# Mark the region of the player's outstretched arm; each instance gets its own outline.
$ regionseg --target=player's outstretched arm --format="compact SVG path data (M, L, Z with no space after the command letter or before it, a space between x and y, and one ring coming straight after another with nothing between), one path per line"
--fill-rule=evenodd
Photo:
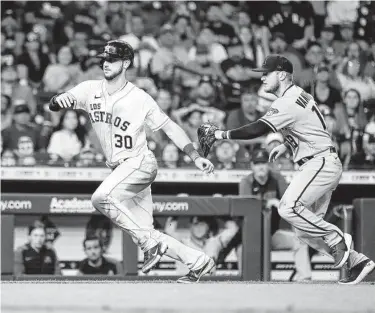
M168 137L174 142L176 146L190 157L198 168L208 174L213 172L214 168L213 164L208 160L200 156L199 152L194 148L193 144L185 132L181 127L171 120L169 120L162 128Z
M50 100L49 107L51 111L58 111L62 109L72 108L86 110L86 103L88 96L88 94L96 91L98 87L97 81L92 81L88 80L83 82L79 84L73 88L65 92L56 95Z
M49 105L50 110L56 112L62 109L64 109L74 107L76 101L74 97L74 96L67 92L62 93L58 94L51 98Z
M205 156L207 156L211 148L216 140L231 139L236 140L240 140L253 139L264 135L268 133L272 130L270 126L266 123L261 120L257 120L257 121L235 129L225 131L221 130L215 125L209 122L202 124L198 129L198 133L199 143L202 150Z
M267 124L260 120L258 120L254 122L235 129L224 131L220 130L216 130L215 133L215 138L218 139L227 139L240 140L253 139L265 135L271 131L273 130Z

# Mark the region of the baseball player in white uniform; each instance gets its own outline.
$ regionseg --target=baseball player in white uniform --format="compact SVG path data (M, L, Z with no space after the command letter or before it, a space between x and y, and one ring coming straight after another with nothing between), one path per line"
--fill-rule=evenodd
M93 194L91 199L94 207L109 218L117 225L130 234L134 242L144 251L145 261L142 270L146 274L156 265L164 254L182 262L189 268L190 272L177 281L181 283L188 283L197 282L203 275L212 271L215 265L214 261L204 253L186 246L175 239L158 231L153 228L153 214L151 190L151 185L157 176L157 162L152 152L148 149L145 130L146 125L154 131L162 129L179 148L189 155L199 169L210 174L213 170L212 162L200 156L184 131L164 113L150 95L126 80L125 74L126 70L134 60L134 51L128 43L120 40L108 41L103 52L99 55L105 79L85 81L68 91L53 97L50 103L50 110L55 111L68 108L79 109L87 112L104 152L107 162L107 166L113 170Z
M277 55L269 55L261 67L253 70L263 73L262 81L265 92L274 94L277 98L272 104L267 113L257 121L239 128L227 131L217 130L213 133L216 139L252 139L266 134L271 130L275 132L281 132L284 138L284 143L274 148L270 154L270 161L276 160L289 149L293 152L293 161L298 164L299 168L281 200L278 210L281 217L290 223L296 230L298 237L312 247L321 252L332 256L334 260L334 267L341 268L346 262L350 271L349 277L339 281L340 284L356 284L360 282L371 272L375 269L375 263L362 254L351 249L352 241L351 235L342 232L338 227L325 221L324 219L333 190L337 187L342 174L342 165L327 131L325 121L312 96L299 87L293 84L293 67L290 61L284 57ZM207 128L213 126L206 124Z

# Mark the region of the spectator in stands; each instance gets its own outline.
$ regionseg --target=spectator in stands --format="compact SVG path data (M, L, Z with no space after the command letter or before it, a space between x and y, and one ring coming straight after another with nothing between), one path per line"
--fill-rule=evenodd
M210 77L205 75L201 78L197 87L191 91L190 96L191 101L203 107L211 107L212 109L216 109L216 113L214 119L217 123L221 124L226 114L220 110L223 108L224 104L218 96L218 92L220 96L220 88L217 87L217 82L212 80ZM191 104L190 100L187 104ZM214 110L211 111L214 112Z
M334 50L336 56L340 57L344 57L346 53L349 43L353 41L354 37L354 26L352 22L348 21L344 21L344 22L340 24L339 29L340 36L338 40L334 40L333 46Z
M229 58L222 61L220 65L222 70L230 83L237 83L244 87L259 82L261 75L250 70L255 67L255 63L249 59L246 58L244 54L244 49L241 43L236 36L227 48Z
M86 237L83 242L83 246L86 258L80 262L78 271L79 275L121 275L123 271L122 267L120 263L104 256L103 244L98 236L92 236L90 237Z
M172 96L169 90L165 89L159 89L156 96L156 101L160 108L169 116L171 116L172 108L173 110Z
M26 103L22 102L14 106L13 117L13 121L12 125L2 131L3 145L3 151L9 150L16 154L19 159L20 165L31 165L34 152L38 151L41 147L41 139L39 135L39 132L35 125L31 123L30 118L30 110Z
M225 48L228 47L236 36L235 30L234 30L233 26L227 23L228 19L225 15L219 3L214 2L210 2L206 14L206 19L207 21L203 23L203 27L211 29L213 33L215 38L215 42L217 42L224 46Z
M290 60L292 62L295 74L296 73L298 73L302 71L304 61L304 57L302 55L299 51L289 44L287 43L286 38L284 33L276 32L271 34L270 45L270 52L274 54L279 54L284 56Z
M339 91L335 88L329 85L330 71L328 65L323 63L316 67L316 82L308 86L305 90L312 95L313 95L320 109L324 106L328 106L327 118L333 113L336 126L331 129L333 136L340 136L339 140L341 153L345 155L349 154L351 149L350 150L351 131L345 108L342 102L342 99Z
M13 167L17 165L16 159L14 154L13 152L8 150L9 151L3 151L2 145L1 147L2 150L1 155L1 166L4 167ZM1 140L2 142L2 137Z
M47 216L49 215L43 215L40 220L43 224L45 229L46 235L46 237L45 244L47 248L53 248L54 243L56 240L61 234L58 229L54 222Z
M202 116L204 112L200 106L196 104L192 104L188 107L184 107L180 109L176 110L172 112L172 116L178 124L182 127L189 137L193 142L198 142L197 132L197 128L203 123Z
M176 31L176 34L177 38L180 43L180 45L184 46L187 50L190 50L196 38L196 35L192 25L191 15L181 14L182 15L178 14L177 15L172 21Z
M44 74L43 80L44 86L44 91L56 93L62 92L70 89L76 85L77 77L79 77L80 73L79 65L74 63L73 56L73 52L69 46L62 46L57 53L57 63L48 65Z
M76 110L69 109L62 112L59 123L51 137L47 150L48 153L56 155L60 157L64 160L68 162L75 156L79 154L82 148L88 146L88 142L85 131L83 127L80 123L78 114Z
M78 155L74 156L72 160L74 162L73 164L77 167L93 167L98 165L97 162L98 159L102 161L100 165L102 166L106 162L103 162L104 158L103 156L102 158L102 154L96 152L94 149L90 148L83 148Z
M233 110L229 112L226 121L226 128L232 129L232 127L237 128L245 125L255 121L262 115L258 110L259 104L259 97L257 94L257 86L252 86L252 87L241 89L241 107ZM240 141L240 145L261 143L264 141L264 137L261 137L250 140L246 140Z
M323 62L324 56L322 48L319 43L315 41L308 42L308 44L305 56L305 60L306 64L305 68L300 72L295 72L295 77L297 84L301 86L302 88L306 88L312 85L315 79L314 68Z
M164 148L162 154L162 164L161 166L165 168L175 169L179 167L180 155L178 148L172 143L168 143Z
M219 80L222 82L228 82L225 76L220 69L219 65L213 61L209 53L209 48L206 44L202 44L198 43L195 48L196 48L195 55L194 59L189 61L185 66L178 71L181 80L181 84L185 89L190 90L197 88L203 77L210 77L211 80Z
M375 80L375 39L371 44L368 58L365 69L364 70L364 74L366 77L370 77L374 82Z
M230 111L227 118L226 124L226 128L229 129L239 128L240 127L255 121L261 116L257 110L258 106L258 97L256 88L251 87L249 88L244 88L241 93L241 107L237 109Z
M325 55L327 55L327 51L334 50L333 43L334 45L335 32L333 26L328 24L323 24L322 30L321 30L319 38L317 40L321 46L323 50ZM335 52L333 51L332 51L333 53Z
M206 253L216 261L218 260L221 251L227 246L239 229L239 227L236 222L229 220L225 221L224 228L219 229L218 221L214 218L210 217L196 216L191 218L189 231L187 235L178 231L178 220L174 218L170 217L167 219L164 230L167 234L175 238L190 247ZM178 264L176 270L180 272L187 270L186 266Z
M15 250L14 257L14 276L31 275L43 275L47 274L52 275L61 275L61 272L57 256L54 250L46 247L45 243L46 237L46 231L44 225L41 221L35 221L28 229L29 242Z
M81 60L80 64L81 64L79 73L77 79L76 77L77 83L79 83L88 80L104 79L103 78L103 72L101 68L100 62L101 61L96 58L96 51L89 51L88 55L81 58Z
M90 37L92 37L94 28L97 23L96 17L94 13L98 7L95 2L77 1L79 2L70 2L63 8L64 18L68 21L72 21L74 30L78 32L82 32L86 33Z
M280 218L277 210L281 199L287 187L287 184L284 177L278 171L271 171L268 162L268 153L264 150L254 150L252 155L251 166L252 173L241 180L239 184L239 196L254 196L264 201L265 208L271 210L271 224L272 246L274 250L294 250L295 263L297 274L295 278L298 281L311 280L311 268L308 250L308 246L300 241L287 223Z
M361 135L363 132L367 123L367 119L364 110L363 102L362 101L359 92L355 89L352 88L347 90L344 94L343 102L346 109L350 127L352 137L353 151L351 152L355 153L360 150L361 144Z
M88 55L90 50L89 47L89 37L87 33L83 31L74 30L73 37L69 42L68 44L72 49L74 57L74 59L81 61L84 57Z
M23 80L19 80L18 72L15 66L3 66L1 70L1 90L2 94L9 96L11 99L12 104L22 100L28 104L31 114L34 115L36 111L37 103L31 87L27 85L27 81Z
M215 154L216 162L215 167L220 170L230 170L235 168L239 168L243 166L243 164L237 164L237 160L236 156L237 152L239 149L239 144L233 141L230 141L224 140L217 143L215 149Z
M99 237L101 244L102 242L104 253L108 251L112 241L113 235L113 225L109 219L102 215L91 215L91 216L86 225L85 238L94 237Z
M188 61L187 52L185 53L184 49L178 46L177 43L175 33L173 28L170 24L166 24L160 29L159 42L160 46L154 55L150 63L150 68L151 76L155 81L158 87L171 87L172 81L173 70L174 66L178 64L181 65Z
M364 76L363 72L365 64L359 60L355 59L350 60L346 58L343 63L343 66L339 66L337 70L337 77L341 85L344 92L348 91L350 89L355 89L359 92L362 102L375 97L375 82L369 77Z
M148 93L154 98L157 94L157 89L154 82L151 78L143 76L141 71L140 68L136 68L133 64L128 67L126 74L127 80L131 82L135 85L141 89L145 90Z
M145 73L150 62L154 54L160 46L153 36L149 36L145 34L145 22L142 16L134 14L131 17L131 22L130 24L131 30L128 34L120 36L119 40L124 40L130 44L136 52L134 60L134 63L136 67L140 68L141 73Z
M346 50L346 57L350 60L357 60L361 61L362 58L363 60L363 55L364 55L363 51L361 47L357 41L353 41L349 43Z
M1 94L1 130L2 130L11 126L12 120L12 116L10 108L11 108L11 98L8 96L4 94Z
M15 56L15 51L14 53L16 43L14 38L6 38L6 37L5 33L1 32L1 66L6 65L10 66L15 64L16 57Z
M265 53L260 41L255 37L255 35L252 30L251 26L243 26L241 27L240 27L238 32L238 36L243 46L245 59L246 58L252 61L257 66L261 66L265 58Z
M314 37L313 10L311 3L307 2L283 1L281 2L272 2L267 9L265 24L267 25L271 33L276 32L280 32L285 34L287 43L292 45L295 48L300 50L306 47L309 40Z
M361 169L374 170L375 166L375 135L373 134L369 134L368 137L367 142L368 143L364 144L364 149L353 155L350 161L349 167L347 168L352 169Z
M198 50L198 46L203 46L207 47L207 51L208 59L216 63L220 63L227 58L227 53L223 45L219 43L215 40L215 35L211 28L206 27L201 29L196 39L196 44L190 49L189 54L189 60L196 60L198 54L199 54Z
M198 142L197 133L197 129L203 121L210 121L221 126L225 117L225 113L218 109L212 107L196 104L198 103L192 103L190 106L179 109L172 112L172 116L176 121L185 131L193 142Z
M17 59L17 64L22 64L26 66L27 70L27 79L31 82L32 86L37 87L40 85L46 69L50 62L48 54L44 53L42 50L40 39L38 34L34 32L31 32L26 35L23 54Z

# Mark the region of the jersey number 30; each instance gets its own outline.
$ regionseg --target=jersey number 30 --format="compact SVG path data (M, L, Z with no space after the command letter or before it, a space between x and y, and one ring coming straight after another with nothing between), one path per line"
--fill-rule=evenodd
M122 136L117 134L115 134L115 147L118 148L122 148L131 149L133 146L132 137L127 135L126 136Z

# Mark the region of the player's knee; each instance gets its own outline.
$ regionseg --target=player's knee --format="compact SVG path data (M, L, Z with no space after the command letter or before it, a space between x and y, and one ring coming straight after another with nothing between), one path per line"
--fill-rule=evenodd
M93 194L91 198L91 201L93 205L97 210L101 210L104 206L105 203L108 196L108 193L101 191L103 190L97 189Z

